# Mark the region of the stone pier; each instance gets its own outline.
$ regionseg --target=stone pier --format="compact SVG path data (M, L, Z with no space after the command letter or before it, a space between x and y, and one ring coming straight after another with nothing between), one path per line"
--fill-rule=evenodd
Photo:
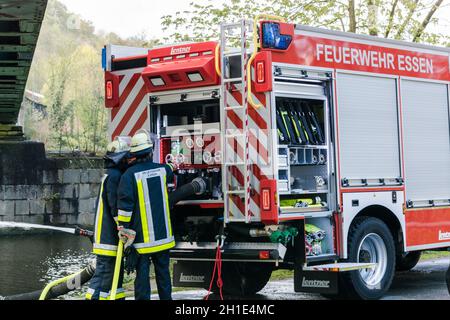
M0 221L8 221L43 224L70 225L78 225L86 227L92 227L94 223L94 213L96 201L103 172L103 161L99 158L93 158L69 156L60 157L46 156L44 144L33 142L19 142L0 142Z

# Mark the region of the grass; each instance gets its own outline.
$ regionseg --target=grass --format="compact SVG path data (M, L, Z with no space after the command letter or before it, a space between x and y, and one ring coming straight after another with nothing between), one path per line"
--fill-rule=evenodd
M446 251L423 251L421 257L421 261L423 261L435 259L450 257L450 252Z

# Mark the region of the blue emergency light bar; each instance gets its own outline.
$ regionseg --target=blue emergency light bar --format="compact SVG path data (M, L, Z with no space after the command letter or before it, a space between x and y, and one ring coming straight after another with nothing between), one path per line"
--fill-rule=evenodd
M105 47L103 48L102 49L102 54L101 52L102 58L102 68L105 72L106 71L107 65L107 56L106 47Z
M278 23L270 22L266 22L262 24L262 47L269 49L286 50L292 42L292 36L288 35L280 35L280 26Z

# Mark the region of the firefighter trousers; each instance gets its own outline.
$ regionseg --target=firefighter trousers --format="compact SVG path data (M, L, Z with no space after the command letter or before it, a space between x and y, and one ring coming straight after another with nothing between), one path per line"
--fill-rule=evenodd
M170 272L169 268L170 262L169 250L164 251L152 254L147 254L139 255L138 262L136 268L135 291L135 300L151 300L150 269L151 262L153 262L155 270L157 288L160 300L172 300L172 289Z
M114 257L104 256L98 255L96 261L96 269L94 275L90 281L89 288L86 294L86 299L91 300L109 300L110 292L114 275L116 258ZM122 269L120 274L116 298L118 300L124 299L125 295L124 291L122 287L123 281L123 262L122 265Z

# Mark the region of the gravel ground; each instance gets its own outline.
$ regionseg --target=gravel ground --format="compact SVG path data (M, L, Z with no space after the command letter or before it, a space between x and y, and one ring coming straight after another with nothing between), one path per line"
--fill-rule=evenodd
M449 265L449 258L443 259L434 259L421 262L411 271L397 273L390 290L383 300L450 300L445 281L445 273ZM316 294L294 293L294 288L292 279L288 280L271 281L260 293L254 296L238 297L227 296L225 299L230 299L273 300L318 300L324 298ZM192 290L190 291L176 292L172 295L175 300L201 300L208 292L204 290ZM152 298L157 299L157 295L153 295ZM214 295L210 299L218 299Z

